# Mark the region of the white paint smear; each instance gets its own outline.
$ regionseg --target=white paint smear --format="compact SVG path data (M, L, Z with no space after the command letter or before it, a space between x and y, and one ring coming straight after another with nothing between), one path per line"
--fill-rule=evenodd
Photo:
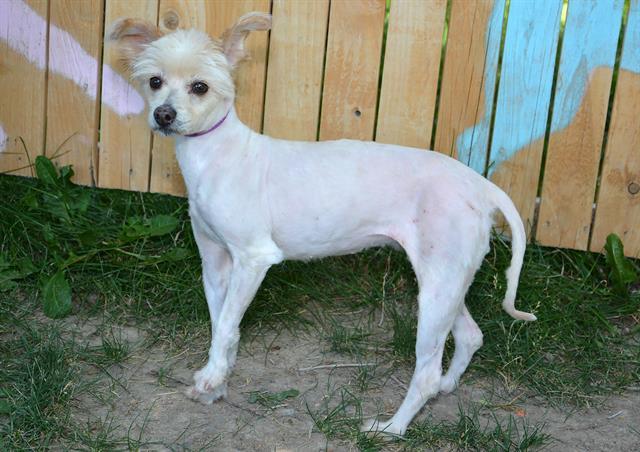
M0 0L0 39L6 42L11 49L19 53L40 69L44 69L46 64L46 21L21 0ZM49 71L60 75L74 82L91 98L95 99L97 95L98 61L85 51L72 35L52 24L50 28L49 59ZM103 68L103 85L102 102L120 116L140 114L144 109L144 100L129 83L109 66L105 64Z
M0 152L3 152L6 148L8 137L2 126L2 124L0 124Z

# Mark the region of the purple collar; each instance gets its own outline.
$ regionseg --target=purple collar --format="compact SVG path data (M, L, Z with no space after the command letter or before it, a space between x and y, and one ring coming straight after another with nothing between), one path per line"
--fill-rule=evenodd
M185 135L183 136L187 137L196 137L204 135L209 133L221 126L228 116L230 112L230 110L229 110L222 119L221 119L210 128L207 130L194 133Z

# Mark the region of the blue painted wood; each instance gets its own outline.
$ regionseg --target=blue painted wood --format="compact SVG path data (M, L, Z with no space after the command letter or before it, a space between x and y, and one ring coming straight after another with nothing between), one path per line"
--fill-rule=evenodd
M489 134L491 114L493 107L501 38L505 4L505 0L495 0L485 35L485 47L486 51L484 67L477 70L484 70L484 115L480 121L472 127L466 129L456 138L456 147L458 151L458 159L479 172L484 173Z
M614 64L624 4L623 0L583 0L570 2L560 60L551 127L551 135L547 155L538 220L537 239L541 244L581 249L587 249L592 219L592 209L595 192L610 91L612 68ZM599 74L597 80L593 80L595 68L609 68Z
M619 235L624 242L625 255L640 258L640 195L636 193L633 184L640 184L640 130L638 123L640 112L640 0L631 0L621 56L621 70L618 79L603 167L595 220L593 227L590 249L597 252L602 251L607 235L613 232Z
M500 83L489 163L489 174L493 173L500 163L511 158L514 154L536 140L544 136L549 109L555 59L558 41L562 0L535 0L537 1L515 0L510 5Z
M624 0L581 0L570 2L568 12L555 95L554 110L551 126L551 134L566 127L571 123L582 101L592 71L599 66L613 67L621 23Z

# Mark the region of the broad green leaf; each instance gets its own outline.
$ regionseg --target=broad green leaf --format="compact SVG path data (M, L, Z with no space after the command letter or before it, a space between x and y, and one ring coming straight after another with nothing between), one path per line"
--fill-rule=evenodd
M298 396L300 392L296 389L290 389L277 393L275 393L274 396L279 402L288 398L293 398Z
M273 393L266 391L254 391L249 394L248 401L251 403L257 403L270 409L272 409L276 406L282 403L285 399L290 398L294 398L299 395L299 391L296 389L291 389L280 392Z
M83 246L91 246L99 242L102 237L104 233L100 230L93 228L95 229L89 229L84 231L78 235L78 239Z
M636 281L638 277L634 268L630 261L625 257L623 245L621 239L615 234L609 234L606 240L605 248L606 254L606 261L610 270L610 279L617 291L625 294L627 290L627 285Z
M50 224L44 224L42 228L43 237L45 241L50 247L58 243L57 239L56 241L56 236L52 229Z
M184 248L180 247L175 247L165 253L160 257L160 261L178 261L183 260L192 256L192 252Z
M18 285L14 280L14 278L8 277L5 273L1 273L3 274L0 274L0 292L11 290L18 287Z
M36 157L35 166L38 179L47 185L57 185L58 177L58 173L53 163L46 157L41 155Z
M142 219L139 217L130 217L123 229L123 239L136 239L144 237L161 236L169 233L176 229L180 222L175 217L167 215L159 215L146 219Z
M33 208L37 208L39 205L38 199L35 190L31 190L23 197L22 202L28 207Z
M11 412L11 406L8 400L4 399L0 399L0 414L10 414Z
M43 195L43 207L54 217L58 219L66 222L70 222L70 218L69 213L67 207L62 199L58 196L52 193L48 193Z
M70 180L73 175L74 175L74 171L70 165L69 165L62 167L60 170L60 175L59 179L63 185L68 186L69 186L73 185Z
M167 234L173 231L178 227L179 223L178 219L172 216L166 215L158 215L153 217L149 221L149 227L148 234L151 236L158 236Z
M83 190L76 190L74 194L68 202L70 209L76 212L85 213L87 210L91 200L91 192Z
M45 281L42 288L43 298L43 308L45 315L51 318L59 318L63 317L69 313L71 309L71 290L63 271L60 270Z
M11 263L4 255L0 254L0 291L5 291L13 289L18 286L15 280L23 278L35 272L36 269L32 262L27 258L18 259L15 263Z
M23 277L33 273L37 271L36 267L30 259L26 257L19 259L16 261L16 265L19 269L20 272Z

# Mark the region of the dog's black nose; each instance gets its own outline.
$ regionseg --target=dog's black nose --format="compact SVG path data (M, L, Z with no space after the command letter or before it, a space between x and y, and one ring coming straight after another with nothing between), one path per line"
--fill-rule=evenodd
M160 127L166 127L172 124L176 118L177 112L169 105L165 104L158 107L154 110L154 116L155 120Z

